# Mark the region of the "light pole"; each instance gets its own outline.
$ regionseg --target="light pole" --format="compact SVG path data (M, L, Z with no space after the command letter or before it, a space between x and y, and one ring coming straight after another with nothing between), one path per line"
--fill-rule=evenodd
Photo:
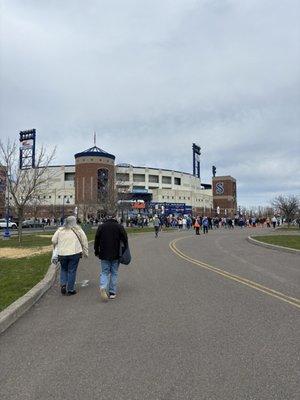
M9 177L8 172L7 170L6 180L7 192L6 209L6 226L3 234L3 238L5 239L9 239L11 235L9 229Z
M63 195L63 202L62 213L62 217L61 224L62 226L65 218L65 212L64 208L65 204L65 198L67 197L66 204L69 204L70 202L69 197L67 196Z

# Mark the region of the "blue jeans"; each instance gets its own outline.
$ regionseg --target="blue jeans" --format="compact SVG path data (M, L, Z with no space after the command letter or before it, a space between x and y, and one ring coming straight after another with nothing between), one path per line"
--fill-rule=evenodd
M67 287L67 291L73 291L75 287L76 275L76 273L80 258L80 253L77 254L65 256L59 256L59 261L61 266L60 281L61 285L66 285Z
M104 288L110 292L108 293L115 294L116 294L117 286L118 271L119 265L119 261L118 259L116 260L101 260L101 265L100 284L100 288Z

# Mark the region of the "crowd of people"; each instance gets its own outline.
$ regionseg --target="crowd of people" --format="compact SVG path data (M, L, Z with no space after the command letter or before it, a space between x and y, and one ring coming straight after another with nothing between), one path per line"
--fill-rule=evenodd
M145 226L152 226L157 238L162 227L173 228L180 230L189 230L194 229L196 235L200 235L201 230L205 236L210 230L223 228L228 229L251 227L265 226L274 228L283 221L275 217L258 219L255 217L245 218L241 215L234 218L201 216L194 217L186 215L175 216L155 215L151 217L138 216L133 218L128 218L125 222L114 214L102 220L97 222L98 227L95 235L94 244L94 255L100 259L100 269L101 269L99 281L100 295L103 301L116 298L118 273L118 268L124 254L129 251L128 238L124 225L131 226L138 226L142 228ZM60 274L61 294L70 296L76 294L76 290L75 286L77 269L79 262L82 257L88 257L89 253L87 236L79 224L75 216L70 216L65 219L64 224L57 229L52 238L52 242L54 247L52 260L60 263ZM89 220L89 224L95 224L95 220Z
M208 233L209 230L223 228L229 229L233 229L236 227L244 228L245 227L250 227L254 228L259 227L274 227L279 226L283 223L282 219L274 217L270 219L271 218L260 218L252 217L246 218L242 216L237 216L233 218L219 217L195 216L197 217L185 216L156 216L153 220L154 222L156 218L158 218L160 227L173 228L177 228L181 230L188 230L194 227L196 234L200 234L200 229L203 230L203 233ZM152 222L151 218L147 223L147 225L142 226L149 226ZM157 222L155 222L153 226L157 226ZM139 226L138 224L135 226Z

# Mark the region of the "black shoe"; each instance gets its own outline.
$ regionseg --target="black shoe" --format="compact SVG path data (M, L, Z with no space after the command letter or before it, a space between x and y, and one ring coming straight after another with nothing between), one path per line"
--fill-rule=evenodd
M62 295L66 295L66 291L67 293L66 289L66 285L62 285L61 288L61 293Z
M77 293L76 290L72 290L74 291L68 291L67 294L68 296L75 295Z

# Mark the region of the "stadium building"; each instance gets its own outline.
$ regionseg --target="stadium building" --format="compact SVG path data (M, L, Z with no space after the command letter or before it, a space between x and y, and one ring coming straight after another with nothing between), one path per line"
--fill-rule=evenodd
M213 205L212 190L203 188L198 177L185 172L142 166L134 166L127 164L115 164L115 156L95 146L74 155L76 163L68 165L55 165L48 168L48 177L47 184L39 193L35 202L28 209L27 214L38 217L60 218L74 212L80 217L96 216L111 209L117 201L118 209L130 213L146 213L150 214L155 212L166 213L209 213Z
M218 203L213 197L211 185L201 185L199 169L198 176L189 173L167 169L142 166L135 166L128 164L115 164L115 156L103 150L96 145L75 155L75 163L68 165L54 165L49 167L47 172L48 176L47 185L42 189L28 208L25 217L63 218L73 212L80 218L86 219L90 217L97 218L115 208L117 203L119 212L123 215L161 213L166 215L173 214L186 214L215 215ZM228 209L228 215L235 211Z

